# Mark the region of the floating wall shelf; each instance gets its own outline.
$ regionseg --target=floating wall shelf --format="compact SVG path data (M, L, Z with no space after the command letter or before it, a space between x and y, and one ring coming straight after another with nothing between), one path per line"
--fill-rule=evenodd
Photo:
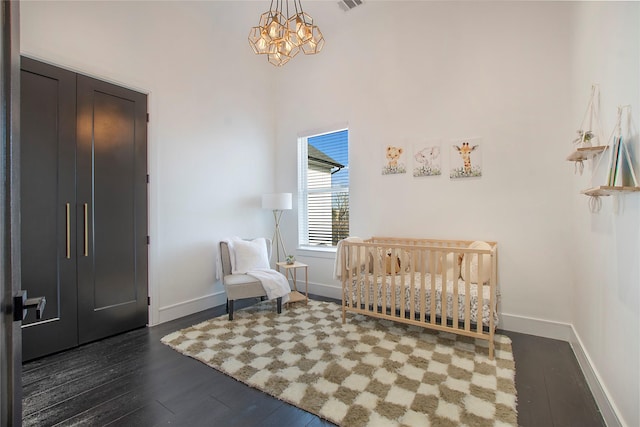
M584 167L583 162L599 158L592 171L592 178L604 158L603 153L610 147L607 170L607 184L594 187L581 191L582 194L592 197L590 204L595 201L591 211L599 211L600 204L597 198L601 196L608 196L626 193L639 193L640 189L626 143L627 137L624 138L622 115L626 109L628 122L631 123L630 116L631 105L618 106L615 130L605 145L600 145L604 141L601 137L601 129L599 117L599 89L598 85L592 85L591 94L585 115L578 131L578 138L573 140L574 147L585 144L599 144L592 146L576 148L567 156L566 160L575 162L574 171L582 173ZM634 185L629 186L623 185L623 162L625 162Z
M600 146L588 147L578 148L570 154L567 158L568 161L579 161L588 160L597 155L605 151L609 147L605 145Z
M581 193L586 195L593 196L609 196L614 194L630 192L640 192L640 187L634 186L600 186L581 191Z

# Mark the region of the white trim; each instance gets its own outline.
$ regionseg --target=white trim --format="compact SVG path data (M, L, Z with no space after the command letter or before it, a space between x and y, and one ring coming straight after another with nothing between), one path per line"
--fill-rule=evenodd
M109 83L147 95L150 93L149 89L141 87L131 83L115 79L103 70L98 71L93 69L90 70L82 66L78 67L74 65L70 65L69 62L61 61L55 60L26 52L21 52L19 55L32 59L79 74Z
M310 172L308 155L309 139L321 136L334 134L347 131L347 155L349 151L348 125L346 122L343 126L338 127L331 129L328 128L323 131L317 130L313 132L309 131L302 132L298 134L297 143L297 149L298 157L297 164L298 186L297 202L298 232L297 240L298 244L298 250L305 250L311 252L315 251L322 252L322 249L311 244L310 239L310 210L308 199L311 194L324 194L329 195L333 200L333 194L346 192L348 198L349 192L348 180L346 186L334 183L332 177L329 182L322 181L322 186L317 182L316 175L320 172L314 171L312 181L317 183L313 188L309 188L309 176ZM319 224L326 225L332 221L331 217L331 213L322 209L322 218L316 218ZM345 170L349 170L348 161ZM314 209L313 212L320 213ZM341 144L334 144L337 147Z
M319 283L313 283L309 282L309 292L312 294L340 300L342 299L342 285L330 285Z
M297 258L316 258L331 259L335 259L336 255L336 247L326 247L320 246L316 247L306 246L299 246L296 250Z
M608 427L622 427L627 425L620 416L620 412L616 406L600 376L574 327L571 327L572 333L571 340L569 341L592 394L605 422Z
M325 126L314 129L299 132L297 135L298 138L306 138L314 136L322 135L330 133L339 132L344 130L348 130L349 126L348 122L339 122L332 126Z
M498 329L522 333L569 342L572 335L572 324L547 320L538 318L502 313L499 321Z
M203 311L222 304L226 303L226 294L223 290L218 292L201 297L158 308L158 324L173 320L199 312Z
M147 110L150 118L147 124L147 173L149 176L149 182L147 185L147 234L151 242L147 246L148 266L147 270L148 278L148 296L150 297L149 314L149 325L154 325L160 323L159 318L159 305L160 295L157 274L157 267L159 263L160 256L159 252L160 244L159 245L160 234L158 229L159 207L159 190L160 186L158 182L160 175L159 171L160 169L159 150L156 144L155 137L155 126L152 125L159 119L155 115L158 109L156 107L157 97L150 90L147 100Z

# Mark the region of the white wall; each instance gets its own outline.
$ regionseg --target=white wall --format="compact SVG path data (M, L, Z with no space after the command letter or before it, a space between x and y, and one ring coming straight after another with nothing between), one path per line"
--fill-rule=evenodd
M608 393L617 408L621 424L631 426L640 426L640 194L601 198L602 208L598 213L591 213L587 204L587 197L579 194L580 190L591 186L591 163L586 166L584 176L569 177L574 189L571 199L571 259L575 267L572 304L576 343L584 348L583 361L590 361L594 369L585 373L599 377L604 389L594 391ZM592 83L599 84L601 95L601 116L606 139L610 136L616 121L617 106L629 104L632 108L633 136L627 142L633 151L634 169L640 173L638 129L640 124L640 2L611 3L587 2L576 4L573 51L573 109L572 120L577 130L583 117ZM602 184L606 178L606 157L604 163L595 171L593 183ZM601 405L604 415L612 409Z
M150 222L150 261L151 323L164 321L224 302L224 291L214 276L216 241L231 235L250 236L270 234L272 228L272 216L260 209L260 194L273 191L274 131L271 105L273 73L272 67L255 68L255 58L246 41L249 28L257 23L257 3L239 2L106 2L29 1L21 3L21 50L23 54L148 93L151 119L149 124Z
M343 16L328 30L325 51L313 58L294 59L279 76L279 87L303 88L306 96L278 114L278 185L295 192L296 133L348 121L350 132L351 208L351 235L388 235L497 240L499 244L499 282L502 294L502 327L571 340L608 423L639 426L639 331L640 235L637 194L620 198L620 212L615 215L611 198L605 199L600 214L589 214L587 197L578 192L590 186L588 171L583 177L573 175L573 164L565 161L584 111L592 82L600 82L608 137L618 104L632 104L636 129L638 125L640 66L639 3L473 2L369 2ZM407 176L380 176L382 144L419 142L429 138L458 138L483 136L483 178L476 180L451 181L447 177L418 179ZM339 297L339 284L330 277L332 258L320 257L299 250L298 257L309 264L313 290ZM296 243L295 213L284 224L288 248ZM321 17L327 5L316 2L306 10ZM632 142L638 172L638 136ZM447 145L442 169L448 170Z
M369 2L326 24L318 17L333 5L315 1L306 7L326 35L327 43L322 53L314 57L294 58L279 74L279 87L305 88L296 102L284 102L278 118L277 186L296 191L296 136L298 132L348 121L350 134L351 234L361 236L384 235L493 240L499 242L499 271L503 322L532 317L565 324L571 323L570 299L572 280L568 251L572 178L566 159L573 134L570 91L571 6L566 3L408 2ZM400 176L381 176L382 144L422 142L429 138L443 138L443 177L413 178L411 173ZM483 137L483 178L450 180L448 174L450 138ZM310 264L310 280L325 292L336 294L338 283L331 278L332 259L308 257L309 253L299 252L298 257ZM284 222L287 247L296 247L295 211ZM284 97L292 92L279 90Z
M28 55L147 92L151 115L149 143L152 322L164 321L223 301L221 285L214 278L214 243L227 235L270 235L272 217L259 209L259 195L271 191L296 191L296 134L348 122L350 131L352 235L390 235L493 240L498 241L502 326L521 330L534 323L542 335L571 330L588 376L593 374L623 424L639 425L639 253L638 196L626 196L617 215L611 198L605 200L600 214L589 214L586 197L577 193L588 184L588 176L573 176L573 165L564 160L582 116L591 83L600 82L605 125L609 132L617 104L632 103L637 127L640 108L638 2L433 2L373 1L344 14L333 1L305 1L305 8L324 32L327 43L321 55L297 58L279 70L249 52L245 37L267 4L263 2L29 2L22 2L22 52ZM449 139L483 137L483 178L452 181L447 176L418 179L411 176L380 176L382 144L421 142L428 138L443 138L443 169L447 171ZM298 258L308 263L313 291L339 297L339 284L331 278L333 257L298 251ZM296 207L284 217L282 225L287 248L296 247Z

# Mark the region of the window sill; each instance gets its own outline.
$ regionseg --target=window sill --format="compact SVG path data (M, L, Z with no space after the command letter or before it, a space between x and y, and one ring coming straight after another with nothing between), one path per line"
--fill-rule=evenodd
M299 246L297 249L297 256L306 257L310 257L330 259L335 259L336 253L336 247L331 247L309 246Z

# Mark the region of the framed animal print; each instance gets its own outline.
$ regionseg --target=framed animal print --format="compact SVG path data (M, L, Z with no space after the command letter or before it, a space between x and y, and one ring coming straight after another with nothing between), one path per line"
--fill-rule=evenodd
M406 173L406 148L402 145L396 145L391 144L383 146L383 158L382 175L401 174Z
M435 140L420 144L415 144L413 147L413 176L416 177L437 176L441 175L441 144L439 140Z
M482 138L469 138L451 141L450 156L450 178L452 179L476 177L477 178L482 176L482 161L481 148Z

